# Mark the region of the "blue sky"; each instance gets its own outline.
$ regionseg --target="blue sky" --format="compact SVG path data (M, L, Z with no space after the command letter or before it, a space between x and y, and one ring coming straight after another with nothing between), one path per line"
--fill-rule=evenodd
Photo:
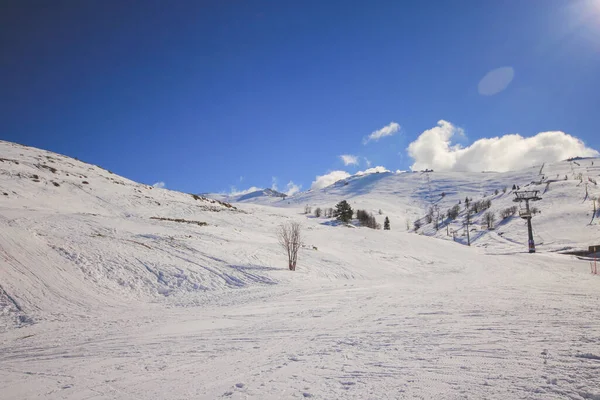
M143 183L165 182L168 188L189 192L219 192L256 186L271 187L274 176L282 190L290 180L308 190L315 177L337 169L353 173L368 167L365 159L392 170L409 168L415 161L405 149L426 130L447 127L437 121L448 121L454 130L452 142L467 147L479 139L515 133L528 137L544 131L562 131L582 139L589 148L600 149L598 130L600 90L600 5L598 0L462 1L379 1L375 2L317 1L64 1L42 2L9 0L0 4L0 37L3 59L0 69L0 138L73 156ZM480 82L487 73L506 66L513 77L500 74L499 92L481 94ZM400 127L396 133L364 144L365 137L395 121ZM339 155L356 155L360 165L345 165ZM421 146L422 165L426 165L429 148ZM564 147L558 138L554 148Z

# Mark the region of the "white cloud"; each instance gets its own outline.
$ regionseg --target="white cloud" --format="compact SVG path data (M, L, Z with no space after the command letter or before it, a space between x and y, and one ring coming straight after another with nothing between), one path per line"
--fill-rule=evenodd
M397 122L392 122L380 129L373 132L367 137L362 140L364 145L371 141L377 141L383 137L390 136L396 133L400 130L400 126Z
M278 177L273 176L272 178L272 182L271 189L275 191L278 191L277 178Z
M293 181L289 181L287 185L287 190L285 193L286 195L291 196L297 193L301 190L302 185L295 185Z
M357 156L353 155L345 154L346 155L341 155L339 156L340 158L343 162L345 166L352 165L357 165L359 164L359 160Z
M364 171L359 171L354 175L356 176L360 176L369 174L378 173L391 172L382 166L375 166L377 167L370 168Z
M261 188L253 186L247 189L238 191L233 185L230 189L230 191L229 195L232 196L238 196L248 194L257 191L264 190Z
M165 182L160 181L155 183L152 186L156 188L165 188L166 186Z
M487 73L480 81L478 85L478 90L479 94L483 95L488 96L494 95L506 89L513 79L514 77L514 69L511 67L502 67L493 70Z
M453 145L451 141L454 135L464 135L463 131L449 122L440 119L437 126L425 131L413 142L409 144L407 152L414 160L411 170L422 170L428 168L435 170L454 171L497 171L502 172L524 168L545 162L553 162L563 160L575 156L596 156L600 155L596 150L586 147L584 143L577 138L560 131L541 132L532 137L525 138L517 134L509 134L499 137L479 139L469 146Z
M316 177L315 181L312 182L311 189L320 189L329 186L338 181L346 178L350 177L350 174L344 171L336 170L324 175L318 176Z
M244 180L244 176L240 176L239 179L240 183L241 182Z
M372 164L370 160L365 157L364 156L365 165L366 163L367 167L371 167L371 163Z

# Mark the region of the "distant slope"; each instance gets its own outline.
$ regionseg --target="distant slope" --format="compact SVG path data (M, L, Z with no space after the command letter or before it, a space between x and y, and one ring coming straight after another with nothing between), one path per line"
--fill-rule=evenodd
M347 199L354 209L365 209L375 214L381 224L388 215L394 229L409 230L414 231L414 221L419 220L424 224L418 233L466 243L464 224L464 200L468 197L474 200L488 199L492 201L492 211L497 215L496 230L490 231L483 229L483 212L474 216L471 227L473 231L471 241L473 245L489 247L491 251L514 251L527 247L527 233L522 220L516 216L502 221L499 214L502 210L515 205L512 187L517 184L522 190L538 190L543 200L535 205L541 212L533 219L538 249L542 251L556 251L583 248L600 243L599 221L593 217L593 199L600 197L600 187L596 184L600 177L600 159L587 158L535 166L519 171L503 173L489 172L476 173L458 172L437 172L377 173L347 178L323 189L304 192L289 197L283 202L275 202L274 206L299 208L309 205L313 210L317 207L332 207L341 200ZM433 224L426 224L424 218L430 207L436 207L442 216L450 207L461 202L461 214L455 222L441 217L437 232Z
M266 189L257 190L247 193L235 195L220 194L214 193L206 193L200 194L205 197L231 203L250 203L257 204L272 205L285 199L288 195L266 187Z

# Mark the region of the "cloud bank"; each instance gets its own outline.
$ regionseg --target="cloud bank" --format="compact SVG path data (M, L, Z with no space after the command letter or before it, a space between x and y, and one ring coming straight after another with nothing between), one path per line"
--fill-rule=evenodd
M374 131L370 135L363 139L363 144L365 145L371 141L377 141L383 137L390 136L396 133L400 130L400 125L395 122L391 122L391 123L378 130Z
M320 189L331 185L339 180L348 178L351 175L345 171L337 170L324 175L318 176L316 177L315 181L312 182L311 189Z
M410 157L415 160L410 169L417 170L430 169L444 171L494 171L503 172L520 169L545 162L555 162L575 156L587 157L600 155L597 151L587 147L582 141L575 137L560 131L541 132L532 137L525 138L517 134L509 134L499 137L479 139L469 146L463 147L458 144L453 145L451 139L456 135L463 135L463 131L449 122L441 119L436 126L423 132L414 142L410 143L407 150Z
M354 175L356 176L360 176L375 173L379 173L390 172L389 170L382 166L375 166L377 167L369 168L364 171L359 171Z
M247 194L264 189L257 187L253 186L247 189L243 190L238 190L234 187L233 186L230 188L230 192L229 195L232 196L238 196Z
M341 159L345 166L352 165L358 165L359 161L358 157L353 155L346 154L344 155L340 155L339 158Z
M298 185L293 182L294 181L289 181L287 185L287 190L285 193L286 195L291 196L297 193L301 190L302 186L303 185Z

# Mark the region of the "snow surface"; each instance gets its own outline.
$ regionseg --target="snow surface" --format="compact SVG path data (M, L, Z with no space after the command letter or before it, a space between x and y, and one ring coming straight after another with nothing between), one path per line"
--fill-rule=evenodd
M589 263L556 251L600 243L597 221L590 224L592 209L580 181L572 178L580 172L592 178L599 173L588 159L545 166L547 178L569 174L568 181L552 182L538 206L543 212L534 218L540 251L534 255L526 254L526 232L520 219L514 217L490 232L479 229L472 247L457 243L429 225L422 228L423 235L406 232L404 220L422 217L430 204L437 201L444 210L468 194L475 199L514 183L523 186L540 178L539 168L506 174L381 173L349 178L323 190L301 193L269 205L247 203L230 205L205 198L135 183L97 167L46 151L0 141L0 399L243 399L315 398L320 399L474 398L505 399L600 399L600 277L590 274ZM329 208L344 197L355 207L381 211L392 220L392 231L336 226L330 220L303 215L304 204ZM302 222L306 245L300 252L297 272L286 271L286 256L278 246L275 230L280 223L291 220ZM493 209L512 205L512 194L501 192L493 197ZM597 187L590 185L588 196L593 196Z

